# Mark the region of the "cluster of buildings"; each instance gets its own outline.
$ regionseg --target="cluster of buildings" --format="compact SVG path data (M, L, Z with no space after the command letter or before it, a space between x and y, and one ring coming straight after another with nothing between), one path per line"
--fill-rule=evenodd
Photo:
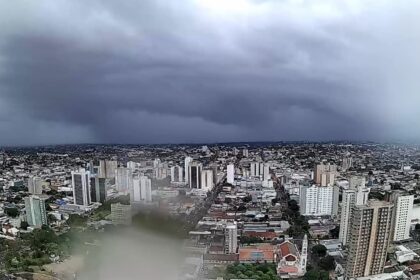
M130 225L132 216L139 211L155 209L186 222L191 229L183 242L186 255L185 266L189 268L181 277L188 279L208 278L216 268L223 268L234 263L273 263L280 279L303 278L312 262L311 249L316 243L325 246L328 255L334 258L335 270L329 272L332 279L418 279L420 274L420 197L420 149L412 146L344 143L330 144L256 144L197 146L180 145L154 146L95 145L5 150L0 157L0 224L3 232L0 237L11 239L19 238L19 232L48 225L62 229L66 219L72 214L90 217L100 206L119 197L128 197L129 204L112 203L107 222L120 226ZM297 223L286 215L289 201L297 202L301 217L307 224L309 230L298 234L292 230Z

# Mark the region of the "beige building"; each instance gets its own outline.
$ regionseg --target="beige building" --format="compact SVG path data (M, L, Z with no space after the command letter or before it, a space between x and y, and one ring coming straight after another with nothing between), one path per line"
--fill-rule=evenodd
M348 247L349 245L349 251L346 269L346 279L350 279L383 273L384 266L386 261L387 249L391 238L393 209L393 204L382 201L369 201L367 205L362 205L354 206L352 211L350 225Z
M337 172L337 167L336 165L326 164L317 164L315 168L314 173L314 177L315 183L322 186L326 186L333 185L335 181L335 177Z

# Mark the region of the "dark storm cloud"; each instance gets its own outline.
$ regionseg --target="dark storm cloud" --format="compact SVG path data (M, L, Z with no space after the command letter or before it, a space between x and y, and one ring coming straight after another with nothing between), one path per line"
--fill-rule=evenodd
M414 34L406 36L400 32L411 25L407 17L417 20L412 10L420 6L413 1L405 8L396 7L391 1L359 2L307 1L187 0L174 5L161 1L90 2L43 1L41 5L0 4L0 33L3 39L0 43L0 133L8 135L0 140L0 144L20 144L66 142L181 142L259 140L394 139L420 139L420 132L409 128L420 124L419 97L415 92L420 86L413 72L419 70L419 55L414 51L419 45L419 30L413 29ZM400 54L398 59L389 57Z

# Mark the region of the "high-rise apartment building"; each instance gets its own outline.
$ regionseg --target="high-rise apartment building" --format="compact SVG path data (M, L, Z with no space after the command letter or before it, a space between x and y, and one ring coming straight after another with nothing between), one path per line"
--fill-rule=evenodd
M348 244L349 248L345 275L347 279L362 277L383 273L384 266L386 261L388 245L391 239L393 204L382 201L369 201L367 205L354 206L352 211L350 223L349 240Z
M234 164L228 164L227 167L227 183L232 184L234 184L235 168Z
M218 183L218 165L216 164L212 164L208 167L212 170L213 178L213 183L216 184Z
M172 166L170 169L171 175L171 182L174 182L179 183L184 182L183 173L184 172L183 168L177 165L176 166Z
M262 174L263 180L267 180L271 179L270 169L270 165L268 163L264 163L263 166Z
M45 199L35 195L30 195L32 196L26 197L24 198L25 204L26 217L28 224L32 227L40 227L43 225L47 225L48 223L46 210Z
M72 182L73 194L74 204L77 205L87 206L91 204L90 181L90 172L85 170L86 169L81 169L78 171L74 172L74 170L71 174L72 176Z
M28 192L31 194L36 194L34 195L41 194L42 194L43 189L43 185L44 181L39 177L35 176L30 176L28 179Z
M203 190L210 191L212 190L214 185L213 178L213 171L211 170L202 170L201 177L201 187Z
M188 185L190 176L189 174L189 170L190 171L189 167L190 163L194 160L192 158L187 156L186 158L185 156L184 164L184 168L185 174L184 179L185 177L185 181Z
M317 164L315 168L314 175L314 179L316 184L323 186L330 186L334 185L336 172L337 172L337 168L336 165L326 164Z
M117 161L111 160L99 160L99 164L98 175L99 178L115 178L116 176L116 170L118 166L118 165Z
M103 203L106 201L107 197L107 186L110 185L110 180L112 179L103 178L99 178L96 174L94 175L91 174L90 179L90 196L91 202L98 202Z
M339 238L343 245L347 245L350 225L351 212L352 212L354 206L361 205L366 205L368 201L369 189L361 187L357 190L353 189L344 190L342 195L341 212L340 227Z
M237 226L236 222L232 222L234 223L229 223L226 225L225 232L225 253L230 254L236 254L238 245L237 246L238 240L237 236L238 236L237 230Z
M255 177L260 175L260 163L258 162L251 162L250 167L250 175L251 177Z
M395 192L393 200L395 206L394 210L393 227L393 232L392 241L401 241L410 239L410 232L412 212L414 200L414 195L404 195L396 193Z
M156 180L161 180L166 178L170 176L170 170L167 164L165 163L160 163L159 165L154 168L154 178L158 179Z
M201 189L201 178L202 164L197 162L191 162L189 165L189 169L188 173L189 177L188 183L189 181L189 187L195 189Z
M300 185L300 207L302 215L314 216L331 215L337 215L338 211L339 190L338 187L333 186L326 187L322 187L314 185L312 186Z
M149 177L145 176L138 176L140 177L135 177L133 180L133 184L132 188L130 192L130 199L132 203L147 203L152 202L152 197L151 180Z
M116 188L118 192L122 192L125 193L129 191L133 182L133 174L132 169L123 167L120 167L116 169Z
M89 180L90 188L90 192L91 202L99 202L99 193L98 195L99 187L99 180L96 174L91 175Z

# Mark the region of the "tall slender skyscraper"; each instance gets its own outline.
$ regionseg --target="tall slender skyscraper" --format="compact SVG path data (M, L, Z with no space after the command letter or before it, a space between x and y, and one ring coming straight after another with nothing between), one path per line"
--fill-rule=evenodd
M27 221L30 226L35 227L40 227L43 225L47 225L48 223L46 211L45 199L39 197L35 195L32 195L28 197L25 197L25 208Z
M367 205L354 206L351 215L349 241L349 251L346 269L346 278L348 279L373 275L383 273L383 271L386 260L388 246L391 238L392 222L393 204L382 201L369 201Z
M201 188L206 191L211 191L214 185L213 178L213 171L211 170L202 170L201 175Z
M225 252L228 254L236 254L237 248L238 247L237 242L237 226L236 222L232 222L234 223L228 223L225 230Z
M132 172L133 171L129 168L120 167L116 169L116 185L117 191L122 192L128 192L131 188L133 175Z
M251 177L254 177L259 176L260 172L259 167L260 167L260 163L258 162L251 162L250 167L250 173Z
M91 202L99 202L99 192L98 194L99 188L99 182L98 178L96 174L92 175L91 173L90 180L90 192Z
M262 174L263 178L263 180L269 180L271 178L270 169L270 165L268 163L264 163L263 166Z
M132 203L147 203L152 202L152 200L151 179L149 177L145 176L141 176L133 178L133 184L130 193L130 199Z
M410 237L409 232L410 234L411 221L412 211L414 199L414 195L404 195L396 193L395 192L393 200L395 204L394 214L393 235L393 241L399 241L408 240Z
M183 168L177 165L176 166L172 166L170 169L171 173L171 182L175 182L177 183L184 182L183 173L184 172Z
M98 174L99 178L115 178L116 174L116 170L118 166L118 165L117 161L109 160L101 160L99 161L99 165Z
M352 211L354 206L359 205L364 205L368 202L369 189L360 187L358 190L353 189L343 190L341 209L341 214L340 227L339 238L343 245L347 245L349 230L349 225Z
M90 188L90 172L85 170L86 169L80 169L80 170L76 172L72 172L72 182L73 194L74 204L79 205L87 206L91 203Z
M190 179L189 170L190 170L189 167L190 163L194 160L192 158L187 156L186 158L185 156L184 165L185 179L185 183L189 184L189 177Z
M228 165L227 166L227 183L232 184L234 183L235 169L234 164L230 164Z
M189 184L190 188L199 189L201 189L201 178L202 164L197 162L193 162L189 164L189 173L188 171L189 177Z
M28 192L31 194L42 194L43 188L43 182L44 182L40 177L34 176L30 176L28 179Z
M335 177L337 169L336 165L326 164L319 164L315 166L314 177L315 183L322 186L326 186L333 185L335 181Z

